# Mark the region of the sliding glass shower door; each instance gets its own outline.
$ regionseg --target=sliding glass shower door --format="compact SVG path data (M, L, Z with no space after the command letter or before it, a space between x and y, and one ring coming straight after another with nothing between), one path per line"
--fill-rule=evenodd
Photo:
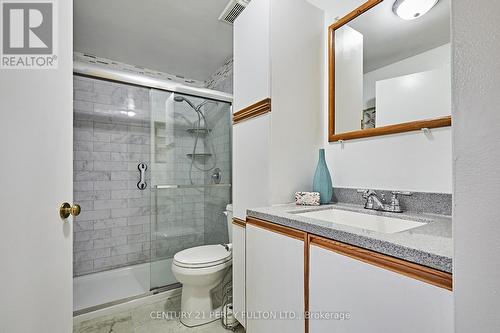
M151 111L151 200L152 207L151 222L151 289L172 285L177 282L172 273L171 266L175 253L191 247L209 244L228 243L228 237L226 219L223 213L227 204L231 202L231 112L229 103L210 100L198 97L157 90L150 90Z

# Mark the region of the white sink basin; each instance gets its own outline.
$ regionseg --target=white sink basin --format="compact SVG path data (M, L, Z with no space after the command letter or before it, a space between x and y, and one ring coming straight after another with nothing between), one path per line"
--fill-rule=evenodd
M384 216L360 213L350 211L335 209L327 209L323 210L313 211L301 213L294 213L297 215L319 220L330 222L383 233L395 233L407 230L425 225L427 223L424 223L408 220Z

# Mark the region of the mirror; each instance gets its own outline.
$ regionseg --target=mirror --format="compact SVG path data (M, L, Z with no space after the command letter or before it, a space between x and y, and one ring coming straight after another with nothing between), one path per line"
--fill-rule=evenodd
M450 0L370 0L329 27L329 141L335 141L383 135L451 125L451 77L450 66L451 60L450 37Z

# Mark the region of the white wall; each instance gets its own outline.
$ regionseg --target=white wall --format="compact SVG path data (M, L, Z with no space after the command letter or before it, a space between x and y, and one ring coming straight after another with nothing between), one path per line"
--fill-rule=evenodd
M450 67L447 66L442 68L429 71L421 72L378 81L376 83L376 126L378 127L425 119L429 119L451 115L451 76Z
M447 128L432 130L432 136L428 137L422 132L412 132L386 136L346 141L343 146L338 143L329 143L327 139L327 129L324 125L324 142L327 159L333 179L334 186L339 187L360 188L395 189L430 192L451 193L452 189L452 167L451 128ZM340 17L345 14L345 7L339 10L326 13L324 32L333 21L335 17ZM324 101L323 110L325 125L328 121L327 100L327 75L324 75ZM326 37L324 37L325 49L323 60L325 68L328 68L327 57ZM357 5L355 0L352 5Z
M363 105L363 35L354 29L346 25L335 31L335 83L336 81L335 106L336 113L335 122L335 132L339 133L357 130L361 129L361 124Z
M455 251L454 256L454 281L456 333L478 332L485 333L500 332L500 261L500 225L499 221L500 183L500 62L498 58L500 51L500 2L493 0L482 0L471 11L471 2L467 0L454 0L452 13L453 49L453 111L454 131L453 135L454 153L454 181L453 234Z
M271 29L270 33L271 47L271 89L272 105L271 122L272 126L271 139L272 148L271 157L271 204L291 202L296 191L312 190L312 182L317 159L317 150L322 144L322 123L321 108L323 95L320 78L323 72L322 61L322 40L323 12L304 0L271 0Z
M375 85L376 81L392 78L405 75L437 69L450 66L451 60L451 45L449 43L416 55L402 60L367 73L365 74L363 79L364 85L363 89L364 93L364 101L365 107L374 107L373 100L375 97Z

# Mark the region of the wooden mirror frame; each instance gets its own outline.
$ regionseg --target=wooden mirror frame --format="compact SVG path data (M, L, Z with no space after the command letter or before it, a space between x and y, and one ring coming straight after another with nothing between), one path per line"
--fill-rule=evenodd
M329 82L328 91L328 111L329 115L328 122L328 141L331 142L392 134L420 130L426 128L434 128L451 126L451 115L437 118L408 122L367 129L363 129L337 134L335 134L335 31L385 0L369 0L336 22L329 26L328 31L328 57L329 69L328 78Z

